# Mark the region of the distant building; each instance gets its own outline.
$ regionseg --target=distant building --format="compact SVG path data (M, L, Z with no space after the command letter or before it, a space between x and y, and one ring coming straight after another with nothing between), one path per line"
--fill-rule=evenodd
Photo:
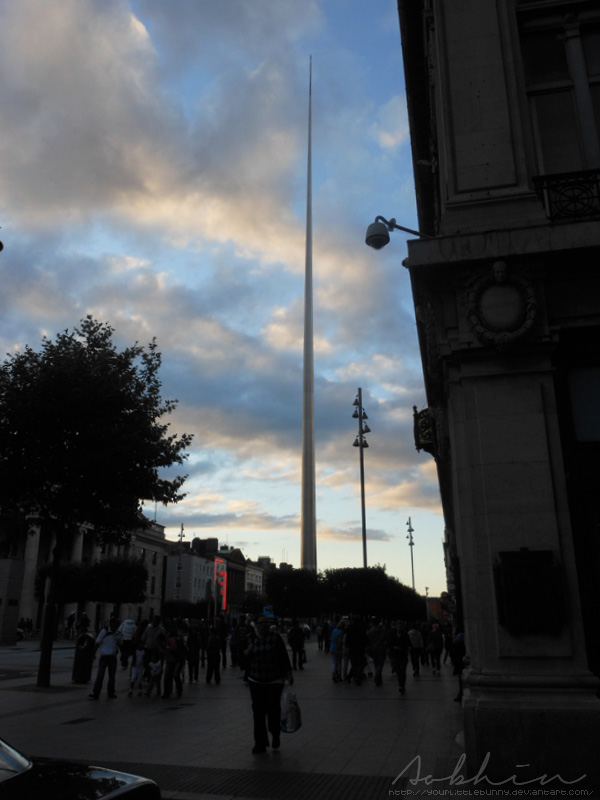
M10 529L2 528L0 532L0 642L7 643L13 642L18 621L22 618L32 620L34 630L41 630L43 623L45 602L44 597L36 597L36 578L39 568L51 563L53 541L51 533L42 526L34 526L32 534L25 537L21 535L14 537ZM91 566L95 563L110 558L131 558L140 559L146 567L149 575L146 588L146 599L138 604L121 604L118 610L120 618L131 617L137 620L150 617L161 610L164 562L167 545L164 534L164 526L149 520L147 527L138 529L132 533L130 541L126 544L100 543L90 526L80 526L73 535L62 563L73 562ZM61 632L63 621L74 611L78 618L84 611L95 628L107 621L114 608L113 604L88 602L79 604L67 603L58 608L58 625Z
M235 616L239 615L243 609L245 595L246 575L246 565L247 561L240 549L224 545L218 550L218 555L226 561L227 567L227 611L230 615Z
M203 539L196 537L191 541L191 550L198 555L213 559L219 549L218 538L214 537Z
M138 621L144 619L151 619L156 614L160 613L162 605L162 586L164 573L166 566L167 543L165 538L164 527L155 521L149 521L147 527L134 532L128 544L119 546L111 545L101 550L100 556L138 558L143 562L148 571L148 580L146 586L146 596L143 602L134 606L124 604L120 605L119 614L122 619L130 617ZM94 611L96 622L99 626L103 618L108 618L106 612L109 607L107 603L106 608L95 607Z
M264 587L264 568L250 561L246 561L245 584L245 592L253 592L257 594L262 594Z
M164 594L164 601L179 601L194 604L209 601L212 596L214 575L214 559L197 555L193 552L182 550L181 554L171 552L166 559L166 574ZM176 545L172 550L178 549Z
M259 556L256 561L257 564L265 570L274 569L276 565L274 563L270 556Z

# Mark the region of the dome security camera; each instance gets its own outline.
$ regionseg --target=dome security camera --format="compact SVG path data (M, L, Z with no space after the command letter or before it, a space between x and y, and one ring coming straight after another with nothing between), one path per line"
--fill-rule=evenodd
M367 245L377 250L381 249L389 243L390 237L388 227L383 222L375 221L368 226L365 239Z

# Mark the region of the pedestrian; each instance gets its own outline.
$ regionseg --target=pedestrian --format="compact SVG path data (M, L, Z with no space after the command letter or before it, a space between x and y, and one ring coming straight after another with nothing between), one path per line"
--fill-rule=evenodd
M340 677L343 682L349 682L351 679L349 674L350 660L350 643L348 639L348 635L352 626L351 620L344 621L344 635L342 640L341 653L341 670Z
M207 662L206 683L210 684L214 676L215 684L219 685L221 680L220 671L222 648L222 639L219 630L216 626L212 626L209 631L206 649L207 655Z
M340 619L337 625L333 629L330 638L329 650L331 658L331 664L332 680L336 683L341 680L341 665L343 642L345 627L344 621Z
M250 624L250 620L246 617L242 617L238 620L236 638L236 664L238 665L239 669L245 672L246 663L245 652L248 645L248 637L252 630Z
M316 630L318 650L322 651L324 646L324 641L323 626L322 622L318 622Z
M303 670L304 634L297 619L293 619L291 628L288 633L287 639L292 651L292 665L294 670L298 669Z
M426 648L431 660L432 669L433 675L441 675L441 665L440 660L443 647L443 636L439 624L434 623L428 637Z
M417 626L414 624L408 629L408 634L410 641L410 649L409 653L414 677L418 677L420 673L421 654L424 647L423 637Z
M119 628L122 637L120 644L120 660L123 671L127 669L129 665L129 658L133 655L134 649L134 637L138 626L132 618L126 618L121 624Z
M162 651L162 647L166 639L165 634L160 634L158 641L158 646L149 655L148 665L149 679L149 685L146 693L146 697L150 697L155 687L157 696L161 697L161 683L164 659Z
M421 666L429 666L430 662L430 656L429 651L426 646L429 638L430 631L430 627L429 623L421 623L420 630L423 642L423 646L421 650Z
M462 673L465 665L466 657L466 649L463 631L458 631L455 636L452 648L451 657L453 668L453 674L458 677L458 685L459 689L458 694L454 699L456 701L461 701L463 696Z
M356 685L360 685L362 683L366 660L367 637L364 622L357 617L352 617L344 637L349 655L349 671L348 676L351 681L353 679Z
M74 610L68 616L66 622L66 630L65 632L67 641L74 638L74 633L75 619L76 615Z
M447 624L443 630L443 641L444 653L442 663L445 664L449 657L451 662L451 654L453 642L453 637L452 630L451 626Z
M374 619L371 627L367 633L367 648L369 656L373 661L374 667L374 681L376 686L382 686L382 674L387 652L387 632L381 620Z
M254 743L252 754L264 753L269 745L268 733L271 733L271 748L278 749L280 745L281 715L281 697L285 680L293 684L293 674L285 643L277 632L269 630L269 623L264 615L258 615L246 652L248 685L250 689L252 703Z
M238 636L239 634L237 621L233 620L231 624L228 637L228 642L230 657L230 663L232 667L238 666Z
M90 621L86 613L82 611L82 613L77 624L77 628L79 635L87 633L90 625Z
M199 626L193 623L189 630L186 644L187 648L188 678L190 683L194 682L198 683L199 677L200 653L200 637Z
M207 650L207 646L209 631L209 627L207 621L203 619L200 623L199 627L200 649L201 664L200 665L203 670L206 664Z
M388 639L388 649L393 670L397 676L399 692L404 695L406 691L406 672L409 656L410 641L406 629L406 623L403 621L396 621Z
M220 639L221 645L221 665L225 670L227 666L227 647L229 628L222 615L219 615L216 622L215 629Z
M324 629L324 646L325 652L330 653L331 636L337 625L339 620L334 619L326 622Z
M163 645L164 661L163 698L169 698L173 690L173 682L175 685L176 691L178 699L182 694L182 670L184 669L186 658L186 653L185 644L180 633L173 625Z
M142 686L144 671L144 647L142 643L142 638L143 632L148 625L148 621L144 620L137 626L135 635L132 641L132 657L130 677L130 689L128 693L128 697L132 697L137 686L138 696L142 696Z
M99 633L96 639L96 646L95 655L99 653L99 661L97 674L92 693L88 696L93 699L98 699L101 692L106 671L108 671L108 681L107 690L109 699L115 699L117 696L115 690L115 681L117 662L118 647L120 639L120 635L118 632L119 622L117 618L113 617L110 621Z
M142 635L142 642L145 651L144 664L146 675L150 676L149 668L150 658L158 648L165 635L165 631L162 625L162 621L160 615L155 615L151 623L147 626Z

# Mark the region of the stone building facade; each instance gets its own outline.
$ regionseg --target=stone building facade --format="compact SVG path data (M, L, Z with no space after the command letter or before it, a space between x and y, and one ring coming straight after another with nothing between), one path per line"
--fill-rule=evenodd
M436 459L445 520L448 557L456 583L458 611L471 660L463 703L468 768L475 774L490 753L486 774L499 782L517 773L523 782L547 774L599 784L598 767L590 749L600 738L600 650L595 609L596 587L600 582L600 514L596 496L600 466L600 106L600 5L590 0L398 0L421 239L408 242L408 259L426 388L432 452Z
M36 577L39 568L49 564L52 560L53 538L51 532L40 526L32 526L30 534L17 533L4 526L0 532L0 641L12 644L19 619L31 619L34 630L40 630L43 624L44 600L36 594ZM166 548L164 527L150 520L146 528L141 528L133 532L128 544L101 544L90 527L80 526L73 536L62 561L90 565L108 558L133 558L142 560L149 572L145 600L139 604L122 604L117 611L122 618L131 617L137 620L160 612L162 601ZM94 629L100 627L109 617L114 608L111 604L90 602L83 604L66 604L58 609L58 635L62 634L63 623L72 611L79 617L85 611Z

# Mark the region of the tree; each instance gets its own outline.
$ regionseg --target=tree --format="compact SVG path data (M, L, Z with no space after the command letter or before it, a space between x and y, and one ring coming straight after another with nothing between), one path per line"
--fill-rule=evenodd
M250 614L256 616L263 613L263 609L268 603L267 596L254 590L245 591L242 608L243 614Z
M319 614L322 608L319 576L312 570L287 568L270 570L265 576L265 592L277 615L283 617L315 616Z
M69 562L61 564L58 573L58 578L54 591L55 602L59 605L75 602L82 603L92 599L89 595L89 568L80 563ZM46 584L52 573L52 564L46 564L38 568L35 583L35 594L36 598L43 600L45 596Z
M44 618L37 686L49 686L58 572L70 537L81 524L92 525L98 537L105 541L127 541L132 530L146 523L140 512L140 503L145 500L174 504L185 496L180 490L187 476L164 477L160 470L183 464L192 436L169 434L169 425L162 420L176 408L177 400L162 400L158 374L162 359L154 339L146 348L137 343L119 351L113 342L113 328L88 316L73 330L57 334L54 341L44 337L39 353L30 347L8 356L0 368L0 507L3 513L18 513L45 527L53 536L52 571Z
M354 614L361 616L375 616L390 619L418 619L422 617L425 609L423 598L394 578L387 575L384 568L379 566L366 568L343 568L327 570L324 579L326 590L328 610L335 613Z
M110 558L92 565L70 562L62 563L58 571L58 580L54 592L55 602L59 605L73 602L82 603L91 601L111 603L118 605L122 603L142 603L145 598L145 590L148 578L148 571L143 562L138 559L124 558ZM35 591L36 597L43 598L47 579L52 575L53 564L47 564L37 569Z
M141 560L128 558L111 558L93 564L89 569L89 583L86 599L98 602L112 603L116 605L123 603L142 603L145 598L145 591L149 575L147 568Z

